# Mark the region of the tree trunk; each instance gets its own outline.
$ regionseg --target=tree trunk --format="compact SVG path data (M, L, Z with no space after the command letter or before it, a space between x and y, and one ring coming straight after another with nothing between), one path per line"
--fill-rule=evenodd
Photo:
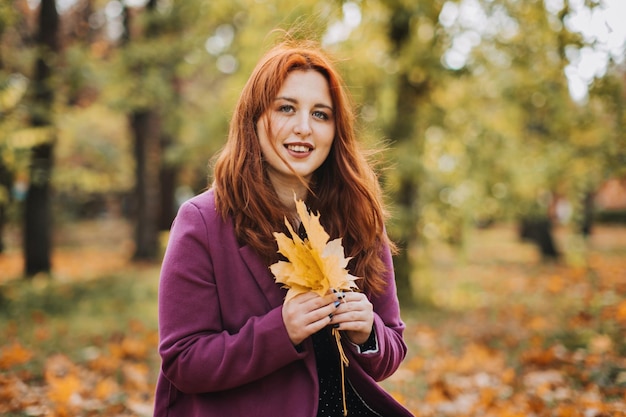
M400 188L394 199L401 217L403 219L397 228L399 235L391 237L398 243L400 253L394 259L394 266L399 299L404 306L413 306L415 302L411 278L414 267L409 251L412 246L416 244L418 237L416 226L417 215L415 211L419 194L417 181L412 173L403 176ZM409 81L408 72L411 68L405 68L399 74L396 88L395 117L388 129L389 137L395 142L399 152L403 152L404 145L409 144L408 148L414 148L410 142L415 140L416 116L419 101L426 92L425 85L414 85ZM392 43L395 54L400 55L403 51L403 47L410 37L411 12L403 8L396 8L393 12L389 22L388 35ZM407 172L413 173L417 167L412 167Z
M161 118L156 110L135 111L131 116L131 127L135 141L136 176L135 211L136 231L135 235L136 246L134 256L134 260L154 260L158 254L158 245L159 223L161 213L160 206L161 202L160 191L161 147L160 143L161 125Z
M394 265L396 280L398 297L402 305L406 307L414 306L416 301L413 293L412 272L414 269L414 263L410 255L410 248L415 245L418 239L417 229L414 220L413 208L417 205L418 195L418 185L408 178L404 178L398 194L395 199L399 211L404 220L398 229L400 235L392 237L396 240L398 246L399 252L394 258Z
M25 222L24 235L26 276L31 277L39 273L49 273L51 269L52 228L51 191L50 177L52 172L53 146L50 142L35 147L31 152L30 183L25 202L25 211L24 218Z
M168 196L167 192L161 189L161 180L165 174L162 170L162 138L163 134L161 108L155 102L153 106L133 110L129 117L134 142L136 169L136 180L134 200L135 217L135 252L132 259L151 261L155 260L159 253L159 233L163 218L169 212L163 206L163 198ZM128 7L124 7L124 19L125 33L121 42L127 44L133 41L132 15ZM153 20L149 20L142 35L147 38L159 36L160 25ZM145 7L145 13L156 13L157 0L149 0ZM140 77L142 72L149 63L143 63L132 69L135 76Z
M51 268L52 225L51 192L51 180L53 163L54 137L49 137L47 141L34 147L31 152L31 160L29 169L30 183L25 202L24 223L24 247L25 271L27 278L39 273L49 273ZM52 72L51 62L59 50L57 38L58 34L59 20L54 0L41 0L39 16L39 30L36 41L39 49L33 83L35 91L31 115L31 125L35 127L43 127L52 126L52 109L54 98L54 91L51 84Z
M552 233L552 224L549 218L545 217L546 218L522 218L520 226L520 238L531 242L535 244L539 250L544 261L555 260L559 258L560 256L555 244Z
M594 203L594 193L591 191L586 191L584 195L582 202L582 210L581 217L578 223L578 228L583 237L587 238L591 235L593 227Z
M5 193L4 197L0 196L0 254L4 252L5 248L4 237L4 231L7 220L7 208L11 200L11 188L13 181L13 175L10 169L5 166L1 157L0 160L0 194Z

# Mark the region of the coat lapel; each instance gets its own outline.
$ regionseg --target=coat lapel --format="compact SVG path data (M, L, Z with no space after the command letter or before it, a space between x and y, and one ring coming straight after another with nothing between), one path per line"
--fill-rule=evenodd
M274 308L282 304L287 290L281 289L280 285L276 283L268 265L265 264L257 253L248 245L245 245L239 248L240 255L247 267L251 275L261 291L265 296L269 304L270 308Z

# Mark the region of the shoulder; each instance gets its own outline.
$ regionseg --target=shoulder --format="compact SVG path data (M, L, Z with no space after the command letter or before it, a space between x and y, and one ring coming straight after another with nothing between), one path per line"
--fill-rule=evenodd
M224 222L216 206L215 197L213 189L209 189L185 201L178 210L177 216L175 223L183 221L189 221L196 222L200 221L205 224L206 227L211 228L218 227L224 223Z
M171 231L175 236L187 234L203 242L210 242L215 241L216 236L219 236L220 245L225 246L227 242L236 242L234 235L234 229L231 217L224 219L217 208L215 197L213 190L209 189L191 198L183 203L180 207L173 223Z
M200 212L204 217L214 217L218 216L213 189L209 189L187 200L183 203L179 209L179 214L187 210L196 210Z
M216 207L215 202L215 197L213 189L211 188L185 201L182 206L188 205L192 205L198 208L203 209L208 209L215 210Z

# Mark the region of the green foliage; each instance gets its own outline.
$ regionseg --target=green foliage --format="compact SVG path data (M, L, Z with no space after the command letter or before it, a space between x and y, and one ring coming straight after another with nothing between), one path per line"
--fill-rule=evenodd
M11 6L11 2L3 2L0 5L0 36L9 28L13 26L16 23L18 14L17 10Z
M16 280L0 285L0 316L3 320L27 320L38 312L44 312L49 316L96 315L116 314L121 317L125 315L134 317L133 309L127 310L126 306L148 302L151 306L155 295L156 288L154 280L144 282L140 279L130 279L126 276L112 276L102 277L98 279L78 282L60 282L53 280L46 276L41 276L28 280Z
M23 75L16 73L10 75L4 80L0 80L0 207L5 206L9 203L13 178L13 173L18 170L20 163L23 163L24 157L23 152L19 152L19 142L30 139L36 135L29 135L28 131L22 127L20 115L25 110L18 107L26 92L28 81Z
M615 147L619 133L608 136L616 122L590 122L597 117L606 119L608 114L601 103L576 104L571 100L563 70L568 63L563 49L582 47L580 35L568 32L561 22L567 12L557 15L549 13L540 2L478 2L480 10L472 9L478 15L484 13L482 26L462 17L463 2L446 2L444 9L457 11L453 19L429 15L427 7L418 10L412 21L419 22L410 33L407 49L396 62L394 73L408 72L414 83L428 87L427 100L420 101L415 114L402 115L413 122L411 142L398 142L393 160L398 166L386 181L392 192L400 193L408 177L420 190L410 213L400 214L400 230L407 230L406 224L417 224L421 234L428 238L441 238L461 243L467 222L513 218L536 213L546 213L552 196L565 196L578 208L579 195L586 190L595 189L603 180L618 173L609 167L606 152ZM462 62L451 68L447 56L461 41L470 46ZM621 95L614 102L619 103L624 99ZM428 50L420 40L427 40Z
M156 9L131 8L129 40L107 38L102 24L88 41L73 39L67 42L55 76L55 121L59 135L54 180L58 191L81 194L127 191L132 185L133 168L126 115L149 107L163 115L164 165L178 168L178 182L197 191L206 185L207 162L224 143L233 106L254 64L265 49L284 35L272 29L290 30L292 36L318 39L335 55L358 107L359 128L366 145L387 144L381 178L393 205L393 221L388 230L399 240L413 244L424 238L463 243L470 225L546 211L552 196L566 197L580 213L579 199L609 177L624 175L626 168L624 92L624 71L612 62L606 74L592 83L588 101L575 104L569 95L565 70L571 55L589 43L565 24L573 6L567 0L559 11L541 1L480 0L476 2L432 0L408 1L272 1L238 0L222 3L193 0L182 2L157 2ZM9 73L30 77L33 53L23 36L26 18L3 5L0 9L1 61L7 68L0 68L0 107L15 101L20 89L8 86ZM15 173L24 168L18 155L48 136L46 132L23 129L29 97L24 97L10 112L0 109L0 145L5 163ZM102 16L108 1L93 2L93 12ZM67 27L86 23L63 15Z
M13 110L18 104L24 95L28 85L28 80L24 75L17 73L9 75L0 85L0 114L5 114Z
M58 116L59 127L56 149L56 160L60 168L54 172L54 182L58 192L76 197L81 195L129 192L134 182L134 162L132 158L131 143L125 127L125 116L103 106L94 104L86 108L75 108Z

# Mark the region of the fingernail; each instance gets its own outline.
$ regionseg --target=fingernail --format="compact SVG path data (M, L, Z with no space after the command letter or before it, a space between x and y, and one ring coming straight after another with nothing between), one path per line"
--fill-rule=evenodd
M338 323L336 323L331 326L336 329L340 327L340 324Z
M337 293L337 290L333 288L332 291L333 293Z
M334 317L333 313L330 313L328 316L332 321L333 315Z
M337 308L339 307L341 303L338 301L334 301L334 305L336 309Z

